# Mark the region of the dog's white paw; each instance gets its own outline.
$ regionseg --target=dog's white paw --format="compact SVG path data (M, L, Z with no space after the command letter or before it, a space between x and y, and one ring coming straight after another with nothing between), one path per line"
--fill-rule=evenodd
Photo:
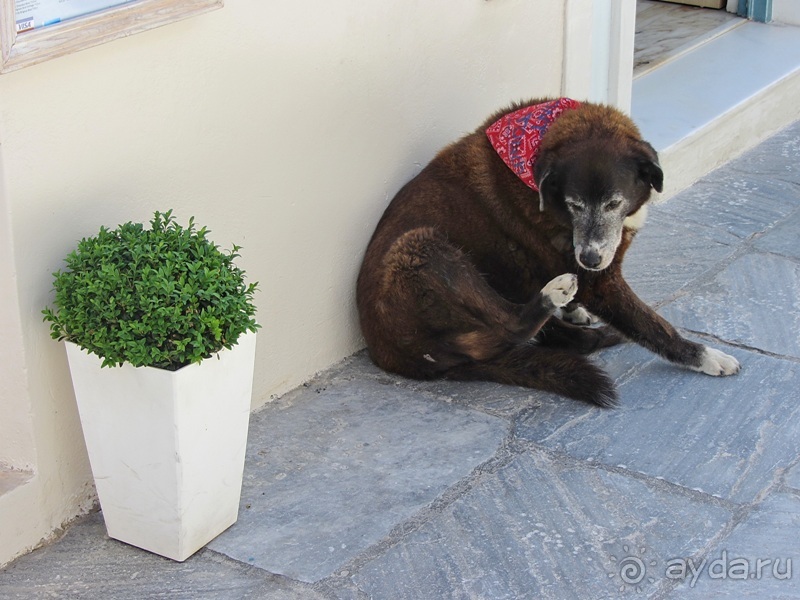
M696 367L692 367L692 369L713 376L723 376L732 375L738 373L740 369L740 365L736 358L714 348L705 347L702 357L702 361L700 365Z
M563 274L556 277L546 284L541 291L542 295L549 299L556 308L563 307L573 300L578 288L577 277L575 274Z
M562 319L570 323L578 325L589 326L598 323L599 319L588 311L583 306L576 304L574 310L569 310L569 306L565 306L562 310Z

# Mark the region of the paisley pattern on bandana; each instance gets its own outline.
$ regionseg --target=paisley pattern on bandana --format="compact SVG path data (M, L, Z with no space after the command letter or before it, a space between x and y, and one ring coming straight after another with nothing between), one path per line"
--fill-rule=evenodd
M567 98L559 99L526 107L503 116L486 130L486 134L495 150L508 167L527 185L534 190L539 191L533 175L533 166L539 154L541 141L550 126L564 111L574 109L580 106L580 102Z

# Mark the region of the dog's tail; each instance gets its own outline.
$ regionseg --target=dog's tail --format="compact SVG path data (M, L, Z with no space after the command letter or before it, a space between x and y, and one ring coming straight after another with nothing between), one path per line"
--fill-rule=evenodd
M461 380L487 380L505 384L534 388L554 393L607 408L618 406L618 397L614 383L605 372L583 356L568 352L537 346L533 342L516 346L486 361L471 362L454 367L445 374L448 379Z

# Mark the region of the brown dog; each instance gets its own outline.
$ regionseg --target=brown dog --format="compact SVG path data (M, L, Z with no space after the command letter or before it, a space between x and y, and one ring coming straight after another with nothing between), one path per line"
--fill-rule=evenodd
M361 325L372 360L383 369L413 378L479 379L536 388L605 406L617 403L613 381L582 355L621 341L620 333L670 361L712 375L729 375L739 371L738 361L724 353L686 339L635 295L623 278L621 268L623 256L644 219L651 190L662 190L663 175L655 152L628 117L610 107L561 99L531 101L497 113L477 130L441 151L389 204L369 244L358 279L357 301ZM553 316L558 307L584 322L590 318L577 302L611 326L592 328L575 326Z

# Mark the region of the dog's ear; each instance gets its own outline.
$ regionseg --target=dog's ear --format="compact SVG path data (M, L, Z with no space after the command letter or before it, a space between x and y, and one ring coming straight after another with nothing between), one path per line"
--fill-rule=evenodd
M539 189L539 206L540 212L544 212L544 197L543 186L547 178L551 175L552 171L548 170L542 175L540 180L539 180L537 185Z
M639 172L639 177L659 193L663 191L663 172L659 163L657 153L653 147L647 142L638 139L636 146L636 156Z
M553 162L550 156L542 156L534 163L534 181L535 181L539 191L539 206L540 212L544 212L544 194L543 187L546 180L553 174Z

